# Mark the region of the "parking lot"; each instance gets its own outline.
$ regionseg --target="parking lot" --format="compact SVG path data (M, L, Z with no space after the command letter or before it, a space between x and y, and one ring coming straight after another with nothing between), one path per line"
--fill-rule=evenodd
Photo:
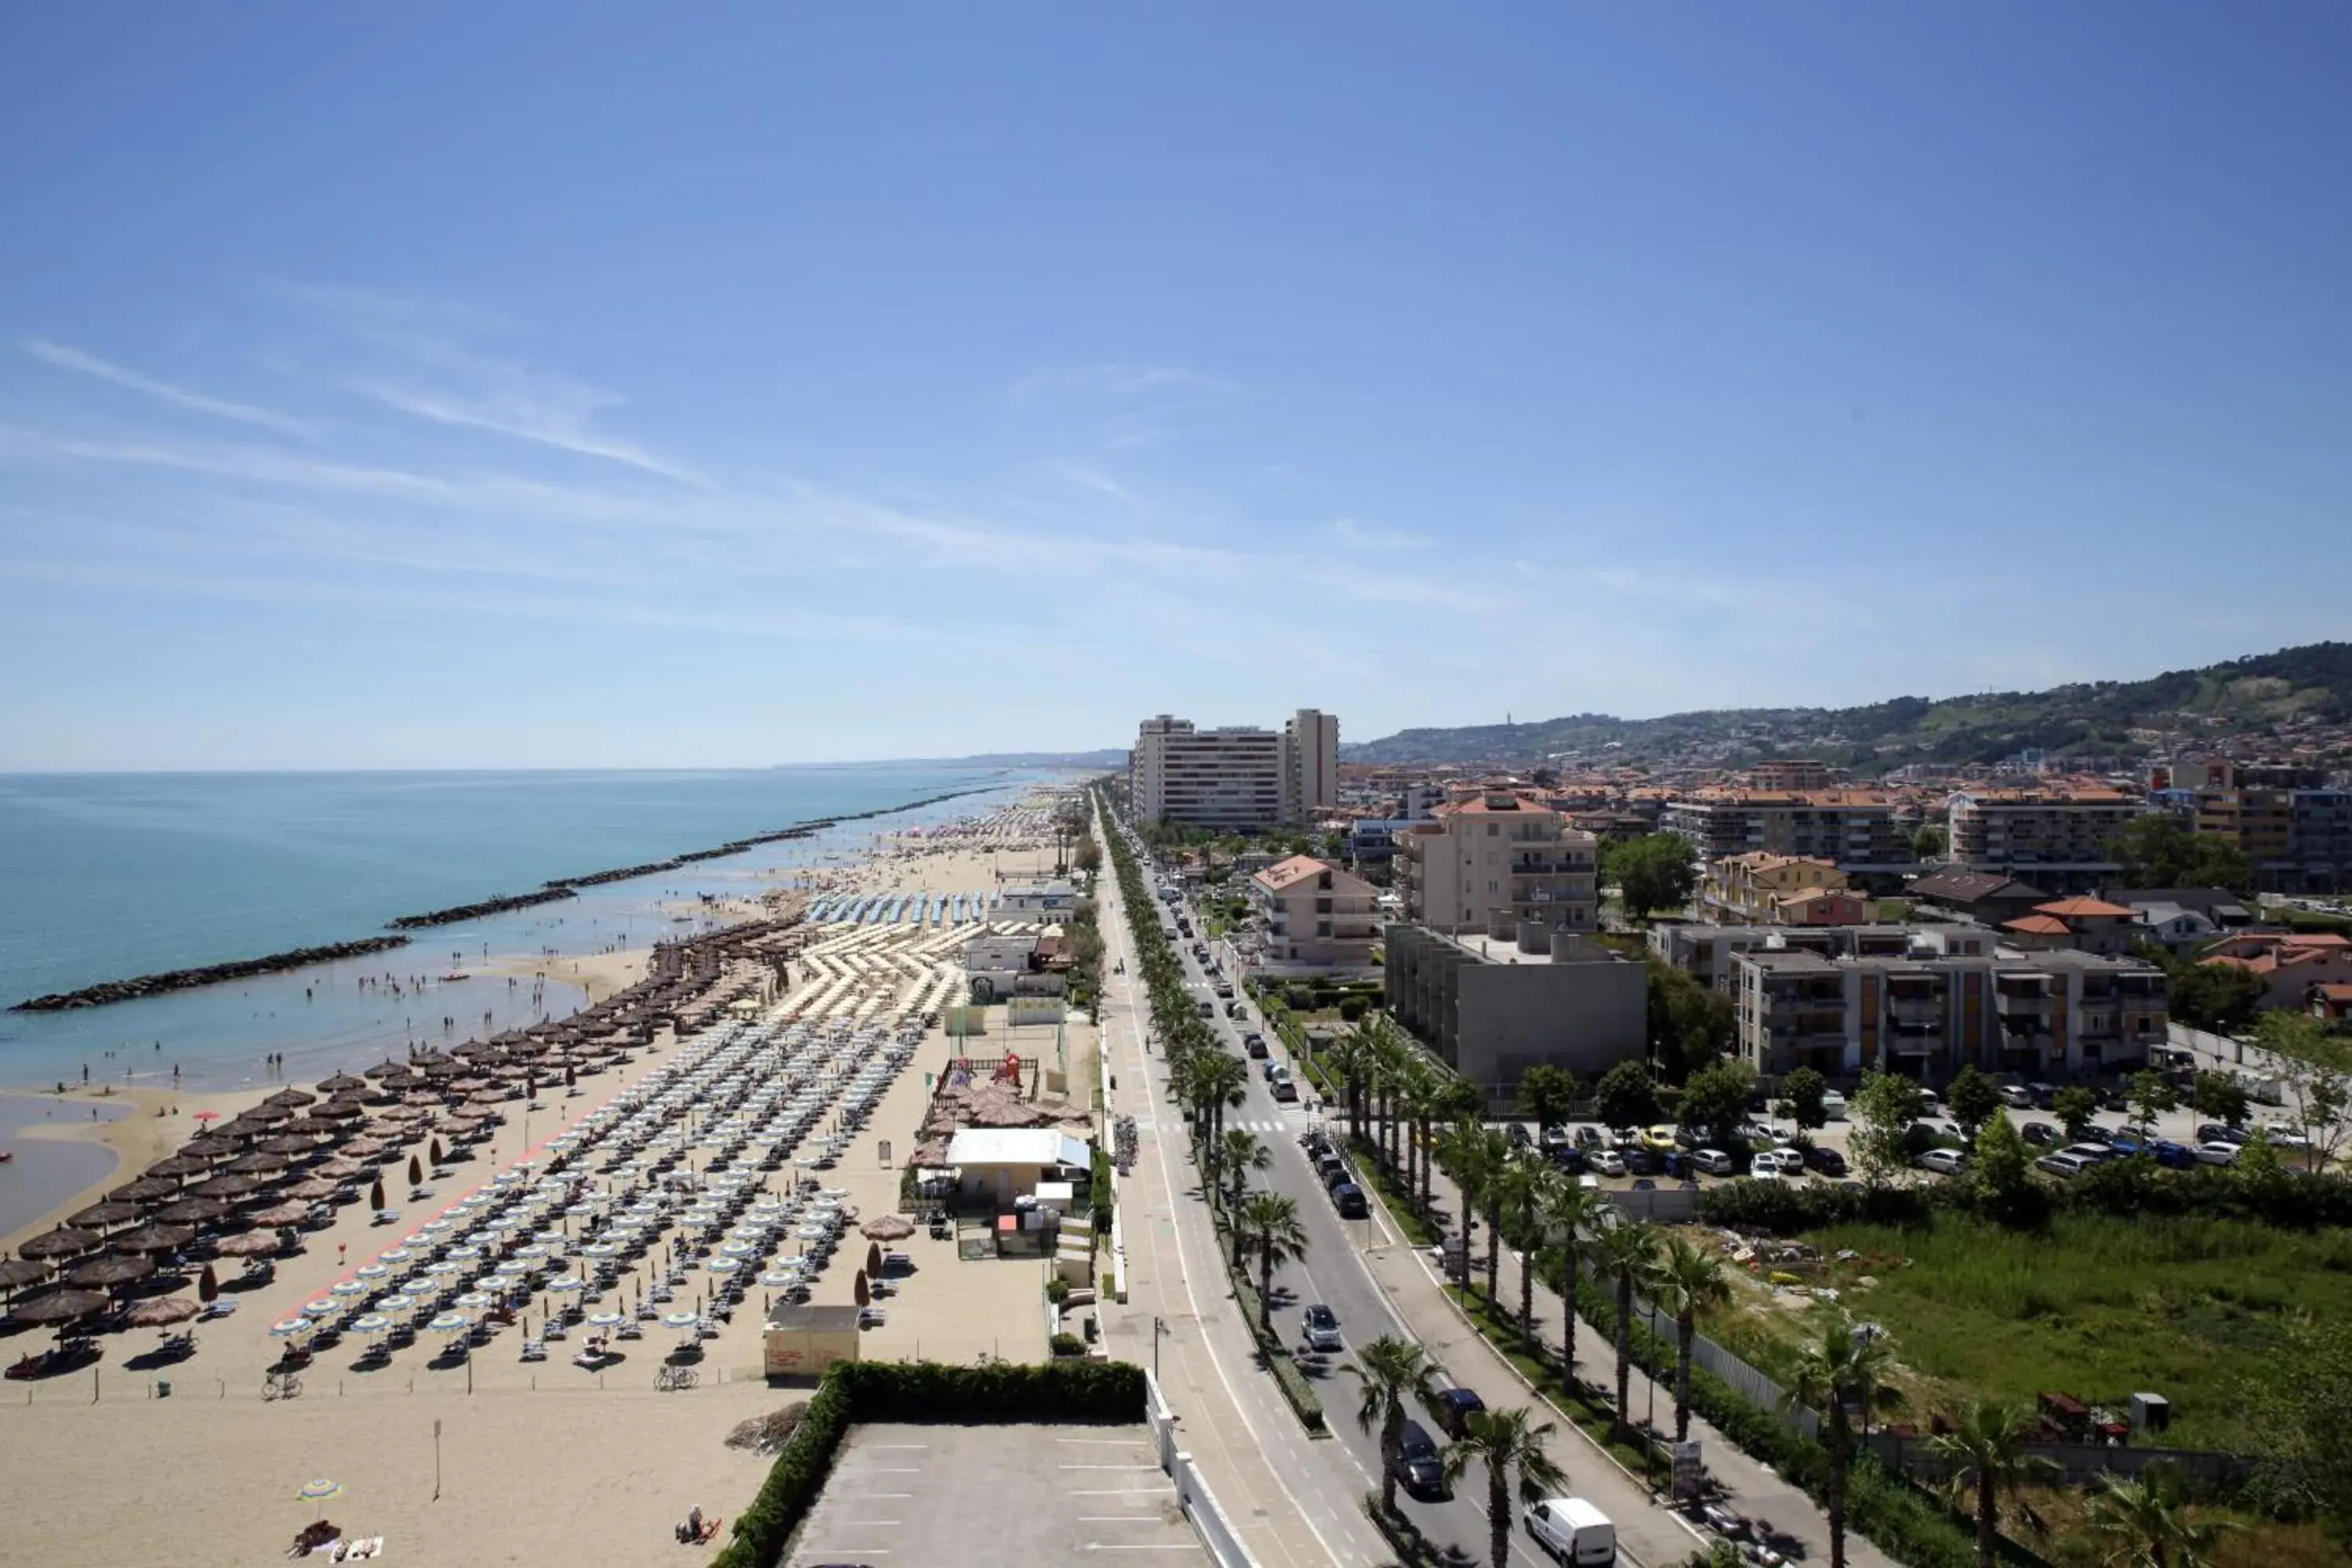
M1097 1552L1139 1553L1151 1563L1193 1563L1207 1560L1154 1456L1148 1426L977 1426L877 1424L853 1428L786 1561L795 1568L861 1563L878 1568L939 1563L1031 1568L1039 1563L1080 1562Z

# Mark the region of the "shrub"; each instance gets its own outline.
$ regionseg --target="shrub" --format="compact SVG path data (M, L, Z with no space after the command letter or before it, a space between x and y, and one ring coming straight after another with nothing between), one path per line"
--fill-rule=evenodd
M830 1471L835 1454L849 1423L850 1400L836 1376L826 1376L790 1441L780 1454L753 1500L735 1521L730 1543L714 1557L714 1568L764 1568L779 1560L787 1540L814 1502Z
M1079 1336L1065 1331L1053 1333L1049 1339L1049 1349L1052 1354L1057 1357L1072 1357L1084 1355L1087 1347Z
M1048 1279L1045 1288L1045 1296L1048 1301L1058 1307L1066 1300L1071 1289L1067 1280L1056 1275Z

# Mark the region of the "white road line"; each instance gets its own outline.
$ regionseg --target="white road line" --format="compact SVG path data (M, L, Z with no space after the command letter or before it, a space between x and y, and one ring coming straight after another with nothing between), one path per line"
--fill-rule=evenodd
M1065 1463L1058 1467L1065 1469L1086 1470L1158 1470L1160 1466L1155 1461L1135 1464L1085 1464Z
M1056 1439L1057 1443L1068 1445L1095 1446L1142 1446L1143 1440L1136 1438L1118 1439L1087 1439L1064 1437Z
M1079 1516L1076 1522L1160 1522L1166 1517L1162 1514L1155 1513L1148 1515L1117 1516Z
M1086 1496L1142 1496L1161 1494L1163 1488L1074 1489L1066 1491L1062 1495L1074 1497Z

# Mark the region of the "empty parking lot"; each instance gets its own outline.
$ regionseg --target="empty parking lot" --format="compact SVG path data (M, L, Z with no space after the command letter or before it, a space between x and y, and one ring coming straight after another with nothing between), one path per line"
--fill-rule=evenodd
M787 1557L792 1568L852 1563L894 1568L939 1563L1029 1568L1104 1552L1147 1563L1192 1564L1207 1560L1155 1459L1148 1426L971 1426L878 1424L854 1427L842 1447L831 1476Z

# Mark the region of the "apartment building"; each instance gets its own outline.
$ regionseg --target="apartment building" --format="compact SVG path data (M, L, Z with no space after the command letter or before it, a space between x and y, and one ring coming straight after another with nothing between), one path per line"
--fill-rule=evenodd
M2291 795L2290 856L2300 880L2295 886L2280 889L2314 893L2339 893L2352 889L2352 789L2324 786L2296 789Z
M2069 790L1962 791L1953 794L1948 805L1950 862L1977 871L2010 874L2053 893L2086 892L2114 879L2122 867L2109 855L2109 843L2127 826L2148 809L2145 802L2115 790L2084 788Z
M1339 797L1338 752L1340 728L1337 717L1311 708L1298 710L1285 724L1280 752L1282 774L1281 821L1292 824L1306 824L1336 809Z
M1648 951L1661 962L1687 972L1707 987L1729 994L1735 957L1756 952L1810 952L1824 957L1906 957L1917 952L1937 956L1982 956L1993 951L1993 934L1978 927L1959 925L1853 925L1811 928L1766 925L1660 922L1650 927Z
M1491 790L1438 807L1430 821L1412 824L1394 836L1396 878L1408 921L1446 932L1485 927L1496 920L1536 921L1549 929L1590 932L1597 928L1598 839L1569 826L1563 815L1529 793Z
M2161 969L2140 961L2075 952L1833 959L1803 951L1745 952L1732 960L1736 1049L1759 1073L1778 1078L1804 1066L1843 1079L1879 1067L1939 1085L1966 1065L2035 1078L2127 1073L2146 1065L2149 1047L2166 1040L2166 980Z
M2324 770L2302 764L2245 763L2208 758L2179 762L2158 772L2169 787L2160 791L2164 803L2200 832L2227 839L2247 858L2261 889L2284 892L2336 892L2352 881L2352 792L2329 785Z
M1378 890L1367 881L1319 859L1297 855L1251 875L1247 895L1256 919L1256 954L1270 965L1368 966L1381 930L1376 910Z
M1702 790L1680 795L1664 805L1659 827L1688 839L1702 858L1710 862L1755 852L1827 860L1852 877L1897 878L1916 868L1908 835L1898 828L1891 801L1877 792L1853 790L1777 791Z
M1756 789L1770 792L1800 792L1831 789L1838 781L1839 771L1818 760L1807 759L1774 759L1756 763L1747 772Z
M1647 1040L1647 974L1643 965L1624 960L1588 936L1549 928L1535 921L1496 920L1484 933L1452 935L1412 925L1392 924L1385 930L1385 1001L1391 1016L1482 1093L1490 1110L1504 1111L1515 1103L1519 1080L1532 1065L1548 1064L1565 1068L1588 1083L1619 1061L1643 1056Z
M1271 731L1244 727L1197 730L1192 721L1163 714L1141 722L1130 761L1130 797L1138 819L1214 829L1248 830L1270 826L1282 819L1283 774L1281 737Z

